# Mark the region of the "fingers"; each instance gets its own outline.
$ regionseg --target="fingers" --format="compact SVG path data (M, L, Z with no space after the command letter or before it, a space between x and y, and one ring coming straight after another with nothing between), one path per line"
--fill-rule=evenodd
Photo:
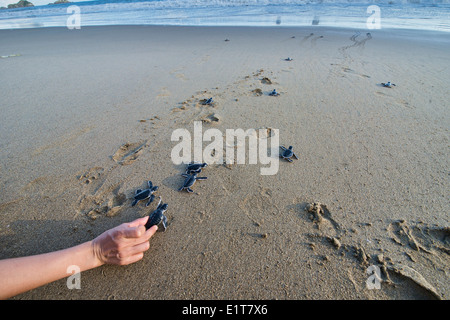
M120 238L126 241L130 240L131 241L136 241L138 242L147 240L151 238L157 230L158 228L156 225L151 227L147 231L144 225L138 225L134 227L128 227L121 229L117 230L118 234L117 233L117 238L120 239Z
M102 234L93 241L94 251L98 259L104 263L122 265L126 265L142 259L144 252L148 250L150 245L149 240L155 233L159 227L153 226L147 230L144 226L148 219L148 216L136 220L132 222L122 224Z
M148 240L138 245L130 247L125 248L114 254L111 254L110 259L110 263L121 265L127 265L135 262L143 258L144 252L148 250L150 245Z
M116 249L111 251L108 256L108 264L127 265L135 262L143 258L144 252L148 250L150 246L149 239L154 235L158 228L156 225L146 230L144 226L140 224L143 220L145 223L148 217L144 217L135 227L129 227L129 225L123 226L116 231L120 233L116 238Z
M146 231L146 234L150 236L151 237L155 234L158 229L158 227L159 226L155 225L153 226Z
M139 225L134 227L124 226L123 228L119 228L117 231L117 238L120 239L118 238L125 240L131 239L129 240L138 239L145 235L146 230L144 226L143 225Z
M108 259L108 264L118 265L125 266L123 265L128 265L138 261L142 259L144 254L142 252L139 253L132 256L121 257L119 256L115 256Z
M141 226L139 225L145 226L146 223L149 217L150 216L145 216L147 217L143 217L135 220L127 224L129 228L130 227L132 227Z

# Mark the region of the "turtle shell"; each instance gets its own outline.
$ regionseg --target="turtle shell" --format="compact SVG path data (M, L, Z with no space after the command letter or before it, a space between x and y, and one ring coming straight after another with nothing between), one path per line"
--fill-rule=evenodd
M184 184L184 188L187 188L193 186L193 184L194 184L196 180L195 176L192 175L187 178L186 179Z
M293 155L293 151L289 149L285 150L283 153L283 157L288 158L292 157Z
M155 225L159 225L163 219L163 213L159 210L155 210L149 217L147 223L146 222L145 227L148 231L148 229Z
M137 200L141 200L145 199L149 196L150 192L150 189L145 189L147 190L144 190L140 192L137 195L136 194L134 198Z

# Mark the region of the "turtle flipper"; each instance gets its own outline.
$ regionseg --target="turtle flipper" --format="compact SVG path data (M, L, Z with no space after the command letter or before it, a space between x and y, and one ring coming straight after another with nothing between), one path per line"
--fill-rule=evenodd
M157 205L158 209L160 205L162 200L160 195L159 197L159 201Z
M135 199L132 204L131 206L133 207L134 206L139 202L139 200Z
M155 195L152 194L150 197L149 201L147 202L146 206L148 206L154 201Z
M152 181L148 181L148 188L151 189L152 189L153 186Z
M184 188L184 186L183 186L179 188L178 191L182 191Z
M166 231L167 227L167 217L165 216L163 216L162 224L164 229L163 231Z
M206 177L197 177L196 180L205 180L208 178Z
M186 188L186 189L189 193L193 193L194 191L190 188Z
M137 189L135 193L135 195L136 195L142 191L141 189Z
M294 153L293 152L293 156L298 160L299 159L297 155Z
M293 162L293 160L289 158L285 158L287 161L292 162Z

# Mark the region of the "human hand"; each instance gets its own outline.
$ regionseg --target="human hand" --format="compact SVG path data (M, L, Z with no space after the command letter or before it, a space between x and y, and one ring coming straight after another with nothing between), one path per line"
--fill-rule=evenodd
M92 248L99 265L106 264L127 265L135 262L143 258L144 252L149 249L149 240L159 227L154 226L146 230L145 225L148 219L148 216L133 221L129 223L124 223L103 233L92 241Z

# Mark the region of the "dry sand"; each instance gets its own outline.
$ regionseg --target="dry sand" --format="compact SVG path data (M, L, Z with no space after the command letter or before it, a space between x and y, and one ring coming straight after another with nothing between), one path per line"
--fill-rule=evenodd
M14 299L406 299L449 298L449 131L450 35L430 32L375 30L368 36L366 31L318 28L124 27L83 27L80 31L57 28L0 31L0 77L2 85L0 131L0 258L37 254L82 243L114 226L148 214L155 205L130 207L134 192L149 180L160 187L157 192L169 206L167 231L156 233L143 260L127 267L105 266L81 274L81 290L69 290L64 279L20 295ZM180 176L185 166L173 165L170 156L175 143L169 140L175 128L193 129L193 122L214 114L219 115L219 121L204 122L204 129L277 128L281 145L292 145L300 158L292 163L281 161L277 175L260 176L261 165L211 165L202 172L209 180L197 182L193 194L177 191L184 179ZM366 268L373 264L381 269L381 289L368 290ZM201 106L198 101L213 96L215 106ZM397 85L390 89L379 85L387 80ZM276 98L267 95L273 88L282 94Z

